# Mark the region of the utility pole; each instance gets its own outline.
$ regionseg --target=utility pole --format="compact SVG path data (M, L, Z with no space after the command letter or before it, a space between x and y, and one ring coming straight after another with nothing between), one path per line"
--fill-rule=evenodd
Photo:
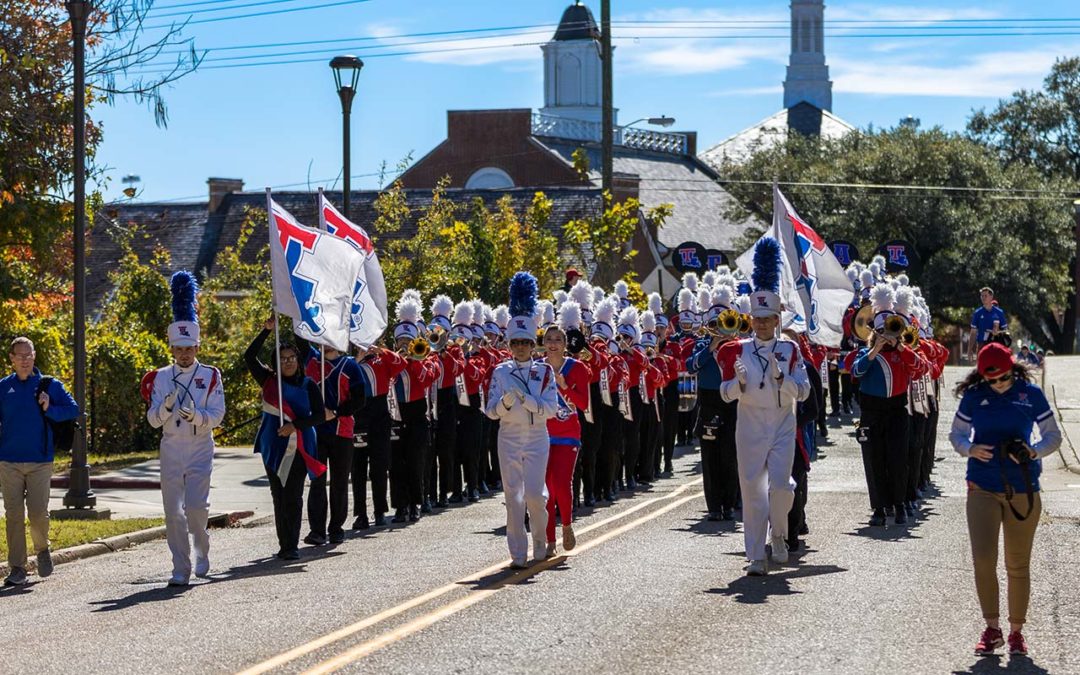
M602 183L603 191L612 191L613 173L613 144L614 122L613 99L613 52L611 34L610 0L601 0L601 47L602 69Z

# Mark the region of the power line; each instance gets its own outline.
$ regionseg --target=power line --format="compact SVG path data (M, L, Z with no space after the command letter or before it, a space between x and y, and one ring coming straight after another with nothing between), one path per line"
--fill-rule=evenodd
M261 2L251 2L243 4L197 10L184 11L162 14L154 14L151 18L158 19L179 16L191 16L215 12L229 11L257 6L274 5L301 1L299 0L265 0Z
M220 17L210 18L181 22L185 26L257 17L261 17L341 6L369 2L373 0L337 0L339 1L294 8L281 9L265 12L259 12ZM171 29L175 27L175 23L144 27L146 30L165 29Z

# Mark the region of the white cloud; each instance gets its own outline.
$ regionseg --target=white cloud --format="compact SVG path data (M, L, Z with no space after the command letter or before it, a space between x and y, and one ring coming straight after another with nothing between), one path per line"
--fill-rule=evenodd
M758 60L775 60L776 50L760 45L741 46L737 45L729 45L719 46L715 43L706 43L702 41L689 41L669 46L662 46L650 41L650 44L636 43L622 48L627 69L661 72L676 75L697 74L736 69Z
M933 65L922 63L905 63L865 60L834 59L833 77L835 90L840 93L856 94L949 97L1007 97L1019 88L1038 87L1055 61L1066 50L1050 48L1026 51L984 53L946 65Z

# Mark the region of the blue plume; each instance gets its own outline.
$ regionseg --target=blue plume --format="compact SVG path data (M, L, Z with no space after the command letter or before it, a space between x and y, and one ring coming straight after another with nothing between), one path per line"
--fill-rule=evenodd
M172 309L174 321L189 321L197 323L198 319L196 312L196 295L199 290L198 284L192 273L185 271L178 271L171 276Z
M753 262L752 282L756 290L767 290L778 294L780 289L781 250L779 244L774 238L766 236L759 240L755 247Z
M518 272L512 277L509 287L509 309L511 316L525 316L532 317L535 312L539 290L536 278L528 272Z

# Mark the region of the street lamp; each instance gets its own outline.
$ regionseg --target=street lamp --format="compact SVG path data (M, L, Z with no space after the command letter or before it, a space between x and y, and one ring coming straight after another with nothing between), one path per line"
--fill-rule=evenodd
M638 119L628 124L622 125L622 128L628 128L640 122L646 122L650 125L655 126L660 126L666 128L671 127L677 121L673 118L665 116L661 116L659 117L651 117Z
M89 471L86 454L86 354L85 313L86 291L85 268L85 182L86 148L85 125L85 51L87 18L91 8L90 0L69 0L66 4L70 17L73 38L74 102L74 316L74 397L79 409L78 425L74 437L68 490L63 499L64 506L73 509L93 509L96 505L96 497L90 488Z
M335 83L342 107L343 125L343 216L349 218L351 184L350 177L350 119L352 103L355 95L360 72L364 65L360 58L350 55L334 57L329 64L334 73Z

